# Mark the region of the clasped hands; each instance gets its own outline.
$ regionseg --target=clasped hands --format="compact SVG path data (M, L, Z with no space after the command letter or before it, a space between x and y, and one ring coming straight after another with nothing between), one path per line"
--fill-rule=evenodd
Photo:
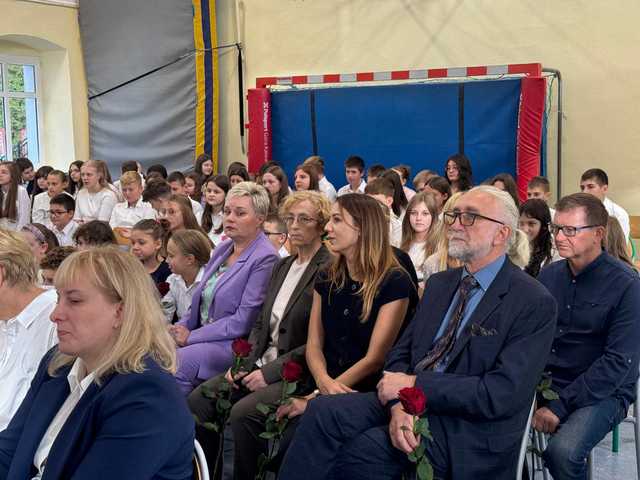
M169 333L173 338L177 346L182 347L186 346L188 338L190 334L190 330L185 327L181 325L173 324L175 325L169 325L168 328Z

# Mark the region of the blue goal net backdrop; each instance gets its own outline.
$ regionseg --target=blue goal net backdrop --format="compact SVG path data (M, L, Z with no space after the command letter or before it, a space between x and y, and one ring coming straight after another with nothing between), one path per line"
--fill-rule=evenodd
M388 167L399 164L410 165L413 175L424 168L444 174L444 164L450 155L461 152L468 156L472 162L474 182L478 184L497 173L506 172L516 176L516 149L519 105L521 86L520 78L495 80L356 87L325 88L283 91L273 91L271 97L272 105L273 159L281 164L288 174L292 186L294 169L310 155L321 155L325 161L325 174L337 189L346 183L343 162L350 155L360 155L368 166L379 162Z

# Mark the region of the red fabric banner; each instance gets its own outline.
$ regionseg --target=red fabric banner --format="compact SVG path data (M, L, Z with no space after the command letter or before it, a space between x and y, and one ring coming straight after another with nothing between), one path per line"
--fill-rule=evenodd
M542 131L546 94L546 82L543 77L527 77L521 79L521 93L518 123L517 154L517 161L516 165L518 194L521 201L526 200L527 183L535 176L540 175L540 164Z
M270 91L266 88L248 89L248 114L249 122L246 126L248 129L248 170L253 173L257 172L261 165L271 160L272 150L271 107Z

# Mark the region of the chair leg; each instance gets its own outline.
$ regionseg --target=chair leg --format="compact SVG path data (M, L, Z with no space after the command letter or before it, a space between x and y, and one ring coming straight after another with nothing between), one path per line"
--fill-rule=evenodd
M635 448L637 471L637 478L640 478L640 423L638 402L633 403L633 423L635 444Z
M594 465L594 458L593 449L589 454L587 458L587 479L590 480L594 480L595 476Z
M545 449L546 451L547 445L546 438L544 434L540 432L536 433L538 441L539 449L542 453ZM541 462L541 466L543 478L543 480L550 480L550 475L547 469L541 459L540 458Z

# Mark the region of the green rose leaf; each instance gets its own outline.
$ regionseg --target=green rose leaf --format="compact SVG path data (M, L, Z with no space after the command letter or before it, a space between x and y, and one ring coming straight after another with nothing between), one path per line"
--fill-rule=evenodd
M427 460L423 458L417 466L417 476L419 480L433 480L434 473L431 464Z
M292 395L295 391L297 386L297 382L293 382L291 383L287 383L286 389L285 392L286 395Z
M259 434L260 439L261 438L266 439L268 440L273 438L278 434L275 432L263 432Z
M256 409L261 413L264 415L269 415L270 411L271 413L271 408L270 406L263 403L259 403L256 405Z

